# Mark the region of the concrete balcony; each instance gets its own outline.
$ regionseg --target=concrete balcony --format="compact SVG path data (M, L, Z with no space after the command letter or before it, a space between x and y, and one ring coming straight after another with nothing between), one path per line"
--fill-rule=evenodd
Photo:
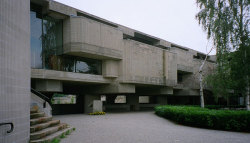
M52 80L67 81L73 81L87 83L92 83L105 84L110 83L110 80L103 78L103 76L101 75L93 75L89 74L75 73L71 72L57 71L53 70L37 69L32 69L31 72L31 78L38 79L48 79Z
M99 59L103 59L105 60L110 59L117 60L121 60L123 55L122 53L123 48L122 44L123 36L121 31L115 27L106 24L99 21L98 21L81 16L72 16L64 21L63 26L64 52L62 53L66 54L84 57Z
M188 73L193 73L193 67L180 64L177 64L177 70Z
M77 42L72 42L64 45L64 51L63 53L68 55L72 55L82 57L92 58L97 59L102 59L106 60L110 59L115 60L121 60L122 58L122 51L108 48L97 46L85 43Z

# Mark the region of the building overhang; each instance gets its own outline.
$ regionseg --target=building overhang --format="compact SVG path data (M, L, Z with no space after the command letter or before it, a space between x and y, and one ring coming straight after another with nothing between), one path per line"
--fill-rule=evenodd
M187 73L193 73L193 67L179 64L177 64L177 70L181 72L189 74Z
M84 43L76 42L72 42L70 43L64 44L64 49L63 53L68 55L72 55L77 56L91 58L98 59L102 59L106 60L108 59L117 60L121 60L122 58L122 51L108 48L103 47L99 47L97 46Z
M41 69L31 69L31 78L34 79L47 79L63 81L72 81L86 83L93 83L102 84L106 84L110 83L110 80L103 78L103 76L101 75L95 75L79 73L68 72L60 71L51 70Z

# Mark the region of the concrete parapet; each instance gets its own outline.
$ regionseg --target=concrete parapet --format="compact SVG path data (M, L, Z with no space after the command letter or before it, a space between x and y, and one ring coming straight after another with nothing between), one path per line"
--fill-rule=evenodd
M99 75L84 74L80 73L67 72L61 71L48 70L42 69L32 69L31 72L31 77L35 79L49 79L53 80L70 81L74 81L86 83L97 83L101 84L110 83L110 80L103 78L103 76Z
M36 80L35 83L35 87L37 91L48 92L63 92L62 82L57 80Z

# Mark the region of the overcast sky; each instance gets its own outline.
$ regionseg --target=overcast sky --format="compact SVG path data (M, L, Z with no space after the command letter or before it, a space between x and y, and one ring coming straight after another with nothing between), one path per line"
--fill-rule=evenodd
M207 41L206 34L199 25L197 20L195 19L195 15L199 10L196 6L195 0L55 0L57 1L89 13L108 20L128 27L166 40L204 53L207 53L211 47L211 41L207 49ZM211 54L215 54L214 50Z

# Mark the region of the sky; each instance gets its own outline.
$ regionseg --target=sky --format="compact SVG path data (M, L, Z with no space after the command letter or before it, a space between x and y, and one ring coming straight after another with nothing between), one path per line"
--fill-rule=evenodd
M168 41L186 47L205 53L206 53L210 50L212 45L210 39L209 43L207 39L206 33L198 23L198 22L195 18L196 14L199 10L196 4L196 0L55 0L57 1L70 6L105 19L118 24L123 25L128 27L145 33ZM209 54L215 54L215 50Z

